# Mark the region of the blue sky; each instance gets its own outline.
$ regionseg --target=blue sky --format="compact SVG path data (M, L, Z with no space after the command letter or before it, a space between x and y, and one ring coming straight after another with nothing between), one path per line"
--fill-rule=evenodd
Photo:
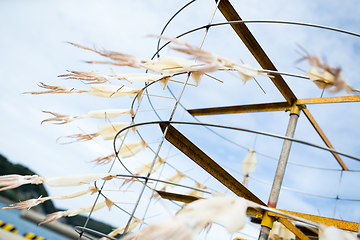
M98 138L94 141L64 145L55 142L58 137L84 132L89 133L96 132L98 125L105 124L104 120L84 119L64 125L40 124L48 116L40 110L51 111L66 114L82 114L92 110L115 108L128 108L131 103L131 98L102 99L84 94L65 94L33 96L21 94L27 91L39 91L38 83L43 82L50 85L69 86L82 89L90 87L80 82L56 78L67 70L111 72L110 67L122 73L140 72L144 70L104 65L89 65L82 61L105 60L95 54L72 46L65 42L71 42L126 53L149 59L156 50L156 38L147 37L152 34L158 34L171 16L187 2L154 1L2 1L0 5L0 82L1 86L0 103L2 127L0 131L0 153L13 162L24 164L41 176L55 176L108 171L109 166L94 167L89 161L112 152L112 142ZM360 59L360 40L356 37L324 30L304 27L267 24L248 24L250 29L279 71L303 74L297 67L308 69L309 65L304 62L294 66L300 55L295 52L298 43L313 54L325 58L330 65L341 66L343 75L354 88L360 89L358 78L358 63ZM267 203L271 185L263 183L272 181L282 144L281 140L246 133L215 129L218 133L245 147L239 147L223 140L204 128L179 126L180 130L221 165L229 167L229 172L241 180L241 162L247 153L246 148L251 148L272 158L258 154L258 165L249 182L249 188ZM335 1L237 1L232 4L244 20L283 20L314 23L359 32L360 4L357 0L343 2ZM256 79L265 90L265 95L253 80L243 85L239 78L231 74L217 72L212 75L224 81L223 85L210 78L203 78L199 87L187 87L180 102L188 109L207 107L283 101L282 97L268 77L260 76ZM345 103L307 106L336 149L359 157L359 103ZM359 172L344 173L339 189L340 172L315 169L289 164L283 186L314 194L336 197L337 193L343 198L360 199L358 179ZM284 135L288 121L288 113L278 112L198 117L199 121L241 127ZM229 26L210 28L202 49L258 67L257 63ZM333 217L335 200L283 190L280 195L279 208ZM165 31L165 35L173 37L190 29L207 24L215 7L213 2L198 0L177 16ZM171 165L186 173L191 178L185 179L181 183L193 186L195 178L217 192L227 190L185 157L166 143L160 153L161 157L172 156L168 160ZM294 143L289 161L300 164L336 169L340 169L332 155L323 151ZM320 97L321 91L312 82L302 79L283 77L298 98ZM305 117L301 114L294 138L324 145ZM358 222L360 206L356 201L339 201L335 217ZM168 119L175 102L170 99L151 97L152 103L164 120ZM117 226L124 224L128 215L118 211L108 212L104 210L93 216ZM137 129L155 150L162 134L157 126L149 126ZM153 158L151 151L146 150L132 159L125 160L125 164L132 170ZM110 193L113 200L131 203L135 201L140 186L135 184L130 188L135 192L123 193ZM54 202L58 208L76 208L93 202L93 196L79 200ZM199 31L183 38L195 46L199 46L204 32ZM142 112L136 118L137 122L159 120L153 112ZM195 121L180 107L176 112L174 120ZM153 94L171 97L167 90L163 91L160 86L154 85L149 91ZM165 211L161 204L155 203L148 216ZM51 195L70 192L74 189L58 189L47 187ZM150 195L146 192L137 216L141 217ZM356 161L342 157L350 169L360 169ZM170 82L169 87L177 97L181 88L180 84ZM166 47L160 56L183 56ZM174 170L166 165L163 172L164 177L172 176ZM345 90L334 94L325 92L324 96L347 96ZM220 12L216 12L213 22L225 21ZM139 110L151 110L148 101L143 101ZM165 201L167 208L174 212L179 207ZM125 173L120 165L116 164L112 172ZM113 121L130 122L129 116L123 116ZM139 140L136 135L130 134L129 141ZM166 214L152 218L149 222L164 218ZM245 232L255 234L250 224ZM119 180L108 188L115 188L120 185ZM133 205L125 203L124 208L131 210ZM134 84L128 87L139 88L143 86ZM113 81L114 86L124 83ZM185 77L178 77L182 82Z

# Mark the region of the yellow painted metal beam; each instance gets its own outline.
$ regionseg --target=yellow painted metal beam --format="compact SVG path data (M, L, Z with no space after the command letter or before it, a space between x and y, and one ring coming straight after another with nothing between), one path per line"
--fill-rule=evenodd
M300 217L307 220L312 221L316 223L321 223L330 226L334 226L338 228L350 231L357 232L359 227L359 224L354 222L347 221L330 218L313 215L308 214L289 211L279 209L275 209L277 210L294 216ZM276 213L271 212L267 213L271 216L281 218L285 218L281 215Z
M326 145L328 147L334 149L332 145L320 127L315 120L311 114L308 109L302 109L303 112L317 132ZM341 158L337 153L331 152L335 158L342 168L342 169L347 171L348 169L347 167Z
M316 98L302 99L298 99L296 102L297 105L306 104L313 104L332 103L337 103L356 102L360 102L360 95L355 95L357 96L348 96L332 97Z
M267 205L263 202L255 195L236 179L213 160L171 125L160 123L160 127L164 133L166 127L168 127L165 137L171 144L177 148L191 159L220 182L237 195L251 201L255 202L264 206Z
M283 218L279 218L278 221L282 224L293 233L301 240L310 240L305 234L294 225L288 220Z
M273 103L256 104L242 105L235 106L219 107L211 108L195 109L187 110L192 116L209 115L227 114L242 113L262 112L277 111L284 111L290 108L292 106L285 102L277 102Z
M245 24L231 24L232 28L234 29L236 33L241 39L252 54L259 63L263 69L277 71L277 70L269 58L261 47ZM298 99L296 97L284 80L281 75L275 75L270 78L290 105ZM221 12L228 21L238 21L242 20L236 11L228 0L221 0L218 7Z

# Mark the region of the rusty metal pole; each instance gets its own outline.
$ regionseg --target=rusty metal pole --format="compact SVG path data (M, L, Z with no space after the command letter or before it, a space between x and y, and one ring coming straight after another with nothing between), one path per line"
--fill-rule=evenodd
M284 141L277 168L275 176L271 190L270 195L268 202L268 206L274 208L276 207L281 187L285 172L292 143L292 141L288 140L284 140ZM290 110L290 118L288 126L285 136L293 138L295 130L300 113L300 108L294 103ZM261 229L260 234L258 240L267 240L274 220L266 214L263 218L261 225Z

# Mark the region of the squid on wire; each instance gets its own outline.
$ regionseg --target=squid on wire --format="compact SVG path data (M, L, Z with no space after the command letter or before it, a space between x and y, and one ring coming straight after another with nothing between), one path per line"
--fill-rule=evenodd
M86 194L91 192L91 194L93 194L99 191L96 187L90 187L87 189L81 190L74 192L66 194L44 197L40 197L36 199L31 199L24 201L8 205L0 209L22 209L27 208L29 211L29 209L38 205L48 200L53 199L61 200L66 199L70 199L78 197Z
M0 176L0 191L8 190L9 189L13 189L26 184L33 184L37 185L40 184L45 183L52 187L62 187L79 186L84 184L88 184L101 179L104 180L110 180L116 177L116 174L106 173L97 173L95 174L91 174L75 175L55 177L41 177L37 175L21 175L13 174Z
M130 223L126 233L127 233L133 230L139 223L143 223L144 221L141 219L137 219L139 218L134 217L132 221ZM119 234L124 234L124 233L126 226L126 225L123 226L114 230L107 235L110 237L114 237ZM99 239L102 240L106 240L109 238L103 237Z
M134 113L133 109L107 109L105 110L100 110L90 111L86 114L76 115L66 115L52 112L48 111L43 111L44 113L48 113L53 115L54 117L46 119L41 122L41 124L45 122L54 122L54 124L63 124L71 122L75 120L82 119L89 117L91 118L106 119L114 118L119 117L125 114L130 114L128 115L134 116L135 113Z
M104 140L113 140L117 133L122 129L130 125L128 124L130 123L117 122L115 123L110 123L98 126L99 132L92 133L88 134L83 133L81 134L77 134L66 136L64 136L57 139L64 138L72 138L76 139L75 141L63 143L61 144L67 144L76 142L80 142L92 140L92 139L101 135L102 136ZM121 137L126 134L126 131L123 131L122 133L117 136ZM131 128L135 133L136 129L134 126L133 128Z
M172 176L166 179L166 181L172 182L174 183L178 183L180 182L182 178L186 177L186 175L178 170L176 170L176 173ZM165 191L168 186L172 187L176 186L171 184L165 183L163 188L161 190Z
M39 225L47 223L52 222L62 217L64 217L69 216L69 217L77 215L81 213L84 213L92 211L96 211L105 207L106 205L108 208L110 212L111 208L114 204L112 201L106 198L105 201L96 203L95 206L93 204L88 206L76 209L55 212L51 214L48 214L44 220L37 225Z
M249 149L248 148L248 153L245 157L242 163L242 173L244 176L243 182L242 183L246 186L249 178L249 174L250 172L254 172L256 168L257 161L255 153L255 150Z
M355 93L360 93L360 91L355 89L351 87L347 80L342 77L341 72L342 68L328 65L326 62L321 61L318 57L310 55L305 49L301 48L306 54L299 53L304 57L299 61L307 60L310 65L312 66L308 72L307 70L307 76L316 84L318 88L325 90L326 88L330 92L335 93L341 90L345 90L348 94Z
M134 156L142 150L146 149L145 148L149 147L143 139L140 140L135 142L128 143L124 143L120 149L118 153L121 157L122 158L128 158ZM90 162L94 162L97 164L108 164L116 155L117 154L113 153L109 155L104 157L100 157ZM116 148L119 149L119 146Z
M147 175L152 165L153 161L146 163L137 168L137 172L133 175L137 176L140 176L141 174L146 175ZM151 174L157 171L160 166L166 162L167 161L161 158L162 157L157 157L154 164L152 169L150 173ZM125 179L122 185L123 186L128 183L136 181L136 178Z
M203 192L192 189L192 190L189 191L185 194L188 195L196 197L201 197L203 196ZM204 190L208 188L205 185L198 182L195 182L195 184L194 188L204 189Z
M138 100L140 99L143 91L143 89L140 89L136 90L132 88L126 87L124 85L120 86L110 85L100 85L92 84L90 90L78 89L72 88L70 87L52 86L40 82L39 87L46 89L48 89L46 91L32 92L27 92L23 93L26 94L39 95L44 94L67 93L83 93L85 92L93 96L108 98L114 98L126 96L134 97L137 96Z
M333 226L328 226L321 224L319 224L319 240L358 240L357 233L353 232L345 231L337 228Z
M218 223L226 228L229 232L233 233L243 228L246 222L246 216L247 202L242 198L223 194L212 197L214 198L198 200L187 205L183 208L173 217L163 222L147 225L137 232L133 233L129 233L122 237L121 240L129 240L134 238L151 240L160 239L167 239L178 240L191 239L209 225L213 222Z

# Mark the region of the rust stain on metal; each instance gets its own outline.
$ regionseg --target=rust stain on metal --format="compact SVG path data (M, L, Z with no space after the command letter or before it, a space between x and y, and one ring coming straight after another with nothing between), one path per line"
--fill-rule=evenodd
M264 112L275 111L284 111L291 107L287 102L277 102L275 103L254 104L244 105L233 106L219 107L211 108L195 109L187 110L192 116L209 115L229 114L240 113Z
M346 221L330 218L323 217L319 216L302 213L278 209L276 209L276 210L295 216L300 217L304 219L318 223L321 223L330 226L334 226L341 229L357 232L359 227L359 224L355 222ZM268 215L276 217L284 218L282 215L271 212L270 211Z
M160 123L160 127L164 133L165 128L168 127L165 137L168 141L191 159L210 174L218 180L237 195L244 198L265 206L267 205L263 202L255 195L225 170L190 141L171 125Z
M278 221L282 224L293 233L301 240L310 240L305 234L294 225L288 220L283 218L279 218Z
M231 24L232 28L234 29L236 33L241 39L252 54L259 63L263 69L277 71L277 70L269 58L261 47L245 24ZM298 99L296 97L284 80L281 75L275 75L270 78L290 105ZM225 18L229 21L238 21L242 20L236 11L228 0L221 0L218 6L219 9Z

